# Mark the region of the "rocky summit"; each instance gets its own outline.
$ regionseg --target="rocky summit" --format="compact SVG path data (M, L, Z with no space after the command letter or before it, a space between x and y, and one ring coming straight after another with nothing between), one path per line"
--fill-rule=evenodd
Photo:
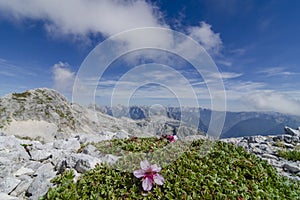
M65 98L54 90L46 89L37 89L20 93L10 94L0 99L0 196L0 200L29 199L35 200L46 194L49 188L54 186L51 180L68 169L73 171L75 175L74 181L82 174L95 167L97 163L104 163L113 164L121 158L115 155L101 152L96 148L95 144L102 141L116 139L142 137L157 137L157 134L172 134L177 131L180 140L207 138L194 129L184 126L178 129L178 121L157 116L156 120L144 119L135 120L124 118L117 119L102 113L85 108L79 105L69 103ZM277 169L280 174L294 180L300 181L300 160L299 156L300 146L300 130L285 127L286 134L269 136L252 136L221 139L221 141L244 147L249 152L266 161Z
M135 121L125 117L118 119L103 113L75 104L68 102L64 96L54 90L43 88L33 90L29 90L22 93L15 93L9 94L0 99L0 131L10 135L14 135L25 138L27 137L47 142L51 141L56 138L68 138L71 133L85 134L88 133L99 133L105 135L112 133L123 135L151 136L151 135L172 133L175 128L180 126L182 134L200 134L197 128L191 128L180 123L180 121L164 117L150 118Z

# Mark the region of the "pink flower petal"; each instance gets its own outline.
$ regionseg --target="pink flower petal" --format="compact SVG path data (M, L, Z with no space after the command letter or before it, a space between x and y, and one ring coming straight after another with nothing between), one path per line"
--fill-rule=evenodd
M136 178L140 178L144 176L145 175L145 171L143 170L135 170L133 173Z
M140 162L141 169L146 170L147 170L151 167L150 163L146 160Z
M159 185L163 185L164 181L164 177L162 175L158 174L154 174L154 178L153 176L154 180L154 182Z
M160 166L159 168L157 164L153 164L155 165L151 165L151 170L154 172L160 172L161 168Z
M153 188L152 187L153 182L151 178L147 177L143 180L142 185L142 186L145 191L149 191Z

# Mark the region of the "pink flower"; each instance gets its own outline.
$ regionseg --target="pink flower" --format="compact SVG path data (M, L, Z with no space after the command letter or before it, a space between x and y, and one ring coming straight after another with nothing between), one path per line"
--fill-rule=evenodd
M173 143L171 142L176 142L178 139L179 138L175 135L162 135L162 138L164 138L168 140L168 142Z
M135 177L140 178L144 177L143 178L142 186L145 191L150 191L152 188L153 183L155 183L159 185L163 185L164 181L164 180L163 176L158 173L161 169L161 167L158 167L156 164L152 165L146 160L140 162L141 169L139 170L135 170L133 173Z
M169 135L167 138L170 143L175 142L179 139L178 138L176 135Z

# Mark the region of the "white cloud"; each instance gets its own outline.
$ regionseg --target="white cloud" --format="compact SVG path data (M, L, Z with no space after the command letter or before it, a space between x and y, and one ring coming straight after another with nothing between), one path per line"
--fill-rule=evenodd
M245 103L246 103L251 106L253 106L256 110L265 111L275 111L283 113L291 114L296 115L300 115L300 101L292 98L287 95L284 95L280 93L272 92L265 92L261 91L259 92L251 93L245 96L244 99Z
M88 38L90 34L102 34L105 38L129 29L148 27L170 27L164 21L162 13L152 4L148 1L144 0L99 0L97 1L93 0L89 1L83 0L53 0L49 1L31 0L16 0L12 1L0 0L0 10L6 17L22 21L24 19L43 20L45 25L45 29L49 32L51 36L56 35L72 35L76 38ZM199 26L189 26L187 31L189 35L206 48L210 53L218 53L222 45L219 33L214 33L210 25L201 21ZM143 32L124 36L128 38L121 38L132 46L138 43L156 42L162 47L172 44L172 38L166 35L156 34L155 32L147 34L147 38Z
M53 72L54 88L59 91L64 93L68 93L72 91L72 88L74 83L75 77L75 73L71 71L69 64L61 62L59 62L53 66Z
M202 45L208 52L213 53L219 53L219 52L222 47L222 41L219 33L215 33L212 29L212 26L202 21L201 23L200 21L200 26L193 26L188 28L188 33L190 37L191 37Z
M281 67L272 67L274 68L270 68L263 70L262 70L257 73L263 74L269 77L274 76L284 76L299 75L300 73L292 72L286 70L285 68Z
M261 82L243 81L238 81L240 80L236 81L227 82L226 85L228 89L229 90L239 92L249 93L251 92L263 90L263 89L266 85L265 83Z
M232 66L232 62L225 60L216 60L217 63L225 66L230 67Z
M211 74L212 78L218 78L227 79L231 79L236 78L242 76L242 75L241 73L227 72L224 72L220 73L215 73Z
M266 111L270 111L283 113L296 115L300 115L300 98L299 91L290 91L281 92L267 88L267 84L262 82L256 82L236 80L231 80L231 79L225 82L226 92L227 109L231 111L255 111L259 112Z
M46 29L50 32L79 35L86 35L90 33L100 33L107 37L125 30L142 27L162 26L160 14L151 4L143 0L133 1L109 0L101 0L97 1L93 0L89 1L83 0L53 0L49 1L31 0L16 0L12 1L0 0L0 10L9 16L12 16L16 19L22 20L24 18L28 18L38 20L44 20L46 23Z
M53 0L49 1L31 0L16 0L12 1L0 0L0 12L5 16L21 21L25 19L42 20L46 29L50 36L67 36L71 35L75 38L84 39L88 39L91 34L100 34L105 37L109 37L123 31L134 29L140 29L138 31L123 34L117 38L118 40L120 49L132 49L135 47L145 46L146 47L150 44L155 47L165 49L176 48L185 46L184 52L192 57L196 54L187 41L178 42L172 35L154 30L144 30L139 28L152 27L157 27L170 28L163 18L163 14L151 2L144 0L92 0L88 1L84 0ZM203 46L209 53L218 53L222 46L222 42L219 33L214 33L210 24L201 21L199 26L192 26L187 28L188 34ZM154 53L155 59L162 60L169 60L160 52ZM136 60L138 56L128 57L128 61ZM139 54L143 56L142 50Z

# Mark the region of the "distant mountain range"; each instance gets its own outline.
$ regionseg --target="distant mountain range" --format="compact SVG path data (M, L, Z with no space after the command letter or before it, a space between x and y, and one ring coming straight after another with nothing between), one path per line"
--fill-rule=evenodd
M300 124L300 116L289 115L273 112L226 112L226 117L224 125L223 130L220 137L222 138L237 137L259 135L272 135L283 134L285 125L292 127L298 127ZM181 108L177 107L167 107L163 110L159 110L160 113L172 119L178 120L182 120L185 124L195 124L196 121L199 121L198 125L198 129L203 132L207 132L211 118L212 111L208 109L196 108L189 108L185 107ZM96 111L97 110L110 115L118 118L123 117L127 117L136 120L145 119L151 117L151 113L153 113L153 109L148 106L134 106L128 107L119 105L114 107L104 106L96 106ZM185 118L181 119L182 115Z

